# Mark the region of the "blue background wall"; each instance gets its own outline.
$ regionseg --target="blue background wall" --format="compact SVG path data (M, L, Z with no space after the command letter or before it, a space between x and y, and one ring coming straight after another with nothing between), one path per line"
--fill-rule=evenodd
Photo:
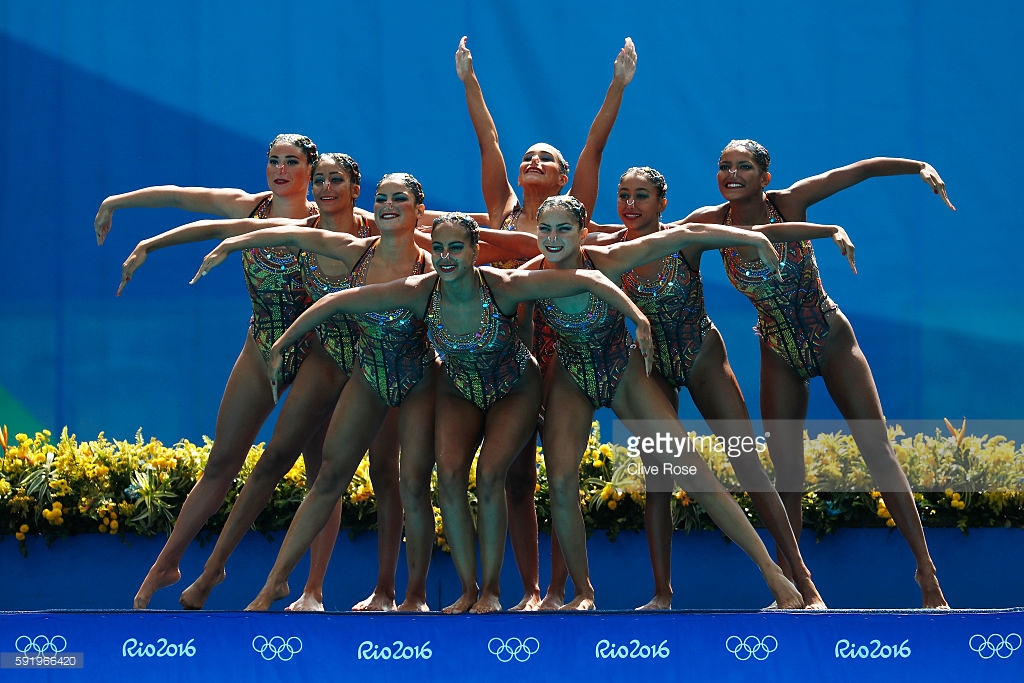
M927 159L941 172L959 212L950 213L916 176L872 180L813 207L810 219L846 225L859 249L857 277L828 242L817 249L826 288L852 320L874 371L890 419L1017 418L1020 401L1023 314L1018 289L1019 220L1008 204L1018 196L1021 113L1019 31L1024 11L1014 2L962 3L949 0L859 3L855 10L810 3L565 2L553 3L408 2L342 4L216 3L54 2L0 5L0 128L5 134L0 202L0 234L7 253L2 295L0 420L16 431L67 425L81 436L130 437L138 428L167 441L211 435L222 388L244 337L249 308L239 267L223 267L194 287L185 285L212 243L165 250L152 256L120 299L113 298L122 262L140 238L196 218L170 209L118 212L106 245L96 247L91 222L103 197L154 183L264 189L265 147L277 132L308 133L323 151L346 151L360 161L369 187L386 171L409 170L423 181L430 209L481 208L478 153L452 56L465 33L509 161L536 140L551 141L574 162L610 79L612 62L626 34L636 41L640 61L606 153L597 220L614 221L614 183L626 166L648 164L663 170L670 183L668 219L720 200L713 178L718 152L730 138L753 137L772 152L773 188L863 157L882 155ZM704 261L709 312L722 330L745 392L756 411L758 357L750 305L729 287L716 256ZM812 417L831 417L835 411L818 381L812 397Z

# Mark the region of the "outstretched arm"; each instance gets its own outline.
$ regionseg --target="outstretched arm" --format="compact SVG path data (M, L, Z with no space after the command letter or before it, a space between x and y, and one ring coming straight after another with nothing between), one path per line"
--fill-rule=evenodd
M791 198L799 202L805 207L822 200L840 191L873 177L884 176L918 174L945 203L952 211L956 210L948 197L945 184L935 169L927 162L900 158L877 157L864 160L798 181L785 192Z
M595 270L535 270L518 269L502 273L509 287L503 289L514 303L539 299L564 297L589 292L620 311L636 324L637 342L645 359L646 368L649 375L653 358L650 325L647 318L631 299L602 272Z
M621 105L624 91L635 74L637 57L633 41L628 37L615 60L613 78L600 109L590 128L587 139L579 158L569 193L579 199L586 207L589 213L593 212L598 194L600 165L603 153Z
M857 273L855 262L855 247L845 230L837 225L828 225L800 222L785 222L781 223L751 226L751 230L764 235L773 242L783 242L825 238L831 238L841 252L847 259L853 274Z
M229 218L247 216L256 204L260 195L254 195L238 189L224 188L182 187L171 185L148 187L125 193L108 196L102 202L94 219L94 228L98 245L102 245L110 229L114 211L125 208L177 208L197 213L203 213Z
M705 250L729 246L747 246L755 248L760 259L774 270L779 268L778 256L769 239L758 232L739 228L712 224L690 223L625 242L603 247L594 247L595 252L606 254L611 260L613 270L623 272L691 246L698 246Z
M347 313L351 314L405 308L414 311L423 311L426 307L426 299L429 295L435 273L427 273L386 283L367 285L330 294L320 299L301 314L272 345L268 367L268 373L276 403L277 393L277 380L282 364L284 350L293 345L308 332L335 315Z
M514 259L532 259L540 254L536 236L525 232L491 229L482 229L479 234L479 254L476 260L480 263L489 263L497 260Z
M224 240L205 257L197 273L189 284L194 284L218 265L222 263L230 253L252 248L265 247L286 246L326 255L341 261L350 269L354 266L352 246L365 243L366 238L358 238L349 234L332 232L316 228L296 226L265 228L232 237ZM266 223L266 219L259 222Z
M308 219L287 219L279 218L267 219L242 218L238 219L201 220L186 224L139 242L122 266L122 279L115 295L119 296L134 273L145 261L150 252L167 247L211 239L222 239L259 230L270 225L300 225L306 223Z
M456 71L464 85L468 111L477 137L481 155L481 178L484 200L492 227L499 225L501 221L513 208L516 202L515 192L508 180L504 159L499 146L496 126L486 105L480 84L474 71L471 52L466 45L467 37L463 35L456 53Z

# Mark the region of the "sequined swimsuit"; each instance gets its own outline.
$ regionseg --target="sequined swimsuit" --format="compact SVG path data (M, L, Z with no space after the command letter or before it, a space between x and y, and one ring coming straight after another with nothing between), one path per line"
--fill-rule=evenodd
M442 312L442 294L437 280L428 303L426 319L430 338L442 359L442 368L463 397L484 411L507 394L523 375L530 362L531 354L519 336L515 317L504 314L495 303L491 290L480 271L475 269L478 280L481 303L480 323L477 331L466 334L453 334L444 328Z
M804 381L820 375L821 351L838 307L827 295L822 286L812 246L809 240L778 243L774 245L779 256L783 281L779 282L760 260L751 262L743 260L735 248L725 248L721 250L727 274L734 287L752 301L758 313L758 324L754 329L764 344L789 364ZM767 198L766 208L771 223L785 221L773 203ZM731 226L731 214L727 213L725 224Z
M533 352L538 362L542 375L546 375L553 362L555 354L555 337L535 306L533 318L534 335L533 342ZM509 214L505 216L500 226L500 230L517 230L517 223L522 214L522 207L517 203ZM517 268L531 259L519 258L491 262L492 267L511 269Z
M317 327L317 332L324 348L346 375L350 375L354 361L354 349L359 336L359 328L352 316L340 314L332 317ZM317 301L329 294L347 289L351 286L350 275L338 276L331 276L324 273L320 266L318 254L303 250L297 255L303 284L312 301ZM366 218L360 215L357 219L357 237L368 237L370 232Z
M624 315L590 293L587 309L579 313L568 313L561 310L549 299L538 299L535 305L555 335L558 358L573 380L595 408L610 406L622 375L628 363L632 341L626 328ZM584 248L583 253L583 269L594 269L593 263Z
M363 377L386 405L394 407L399 405L422 378L424 367L433 362L434 356L427 337L426 324L406 308L380 312L359 313L354 316L359 326L359 338L355 353L361 366ZM364 253L354 267L351 277L351 287L358 287L365 284L366 278L376 247L379 243L379 238ZM421 252L410 274L415 275L423 272L425 261Z
M245 249L241 254L243 270L253 309L250 325L251 334L265 360L269 362L271 346L302 312L312 303L302 284L297 257L288 248L278 247ZM306 335L297 343L284 351L282 370L283 383L287 385L293 380L302 361L308 353L312 339L312 335ZM260 201L249 217L264 219L270 216L272 198L271 194ZM309 216L316 215L318 210L315 204L308 203Z
M641 279L634 270L627 271L621 278L622 289L649 319L654 343L653 367L676 389L686 385L690 370L712 323L705 310L702 282L699 271L692 269L681 253L673 253L663 259L657 277L652 280Z

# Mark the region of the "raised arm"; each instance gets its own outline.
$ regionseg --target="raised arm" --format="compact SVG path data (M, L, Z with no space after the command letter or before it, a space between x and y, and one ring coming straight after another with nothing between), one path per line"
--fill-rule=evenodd
M509 182L503 156L499 146L496 126L486 105L480 84L474 71L471 52L466 45L467 37L463 35L456 53L456 68L458 76L464 85L468 111L477 137L481 155L481 177L483 196L489 216L489 224L493 227L499 226L502 219L513 209L517 201L514 189Z
M139 242L122 266L122 279L115 295L119 296L134 273L145 262L149 252L167 247L211 239L222 239L255 231L270 225L298 225L307 223L308 219L288 219L278 218L268 219L239 218L214 220L206 219L186 224Z
M320 299L301 314L273 344L269 361L268 376L277 402L277 380L283 360L283 350L294 344L308 332L335 315L346 313L350 314L406 308L414 312L421 312L425 309L435 274L428 273L384 283L364 286L332 293Z
M597 270L537 270L518 269L501 273L507 286L500 289L512 303L548 298L564 297L589 292L625 315L636 324L637 342L645 358L646 368L649 375L653 358L651 353L653 346L648 319L630 298L604 274ZM508 310L507 303L499 302L499 307Z
M231 218L248 216L262 195L254 195L238 189L224 188L182 187L171 185L148 187L121 194L111 195L102 201L94 220L94 228L98 245L102 245L110 229L114 211L125 208L177 208L197 213L202 213Z
M805 207L811 205L847 188L873 177L918 174L922 179L945 203L952 211L956 210L948 197L945 184L935 169L928 163L916 160L899 158L876 157L831 170L821 174L800 180L782 193Z
M205 257L197 273L189 284L194 284L218 265L222 263L230 253L251 248L285 246L326 255L344 262L347 268L351 269L366 246L368 238L358 238L352 235L297 225L265 228L225 239ZM259 223L267 223L265 219Z
M636 69L637 57L633 41L628 37L615 60L613 78L602 104L591 126L584 146L577 163L573 178L573 183L569 193L578 198L592 215L596 203L599 186L599 174L602 155L621 105L624 91L634 76Z

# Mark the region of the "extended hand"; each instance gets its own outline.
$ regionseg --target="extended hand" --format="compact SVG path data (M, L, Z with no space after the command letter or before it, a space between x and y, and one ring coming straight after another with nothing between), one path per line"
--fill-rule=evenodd
M836 225L837 229L832 238L835 243L839 248L841 253L846 257L853 273L856 274L857 272L855 264L855 247L847 233L843 228Z
M463 36L460 41L455 57L457 74L461 81L465 81L467 77L473 74L472 54L466 46L467 36Z
M276 343L271 349L270 356L268 363L268 370L267 375L271 386L274 404L277 405L279 396L278 389L278 377L280 376L283 363L283 357L281 349Z
M194 284L202 277L209 273L210 270L224 261L228 254L218 247L209 253L204 259L197 273L188 284Z
M113 211L101 203L101 204L94 220L94 229L96 236L97 244L101 246L110 230Z
M623 86L628 85L635 74L637 61L637 56L634 44L631 38L627 37L624 45L617 56L614 65L614 79L622 83Z
M147 251L142 245L138 245L132 252L122 266L122 279L116 292L116 296L120 296L127 283L131 280L133 274L145 261L147 257Z
M935 194L939 194L948 207L955 212L956 210L955 206L949 200L944 182L934 168L929 163L924 163L923 167L919 173L922 180L930 186Z
M654 357L654 346L652 338L650 324L645 316L641 322L636 325L636 338L638 346L644 359L646 374L649 376L653 367Z
M755 246L760 260L771 268L779 280L781 280L780 263L778 255L772 242L764 235L760 233L753 233L760 237Z

